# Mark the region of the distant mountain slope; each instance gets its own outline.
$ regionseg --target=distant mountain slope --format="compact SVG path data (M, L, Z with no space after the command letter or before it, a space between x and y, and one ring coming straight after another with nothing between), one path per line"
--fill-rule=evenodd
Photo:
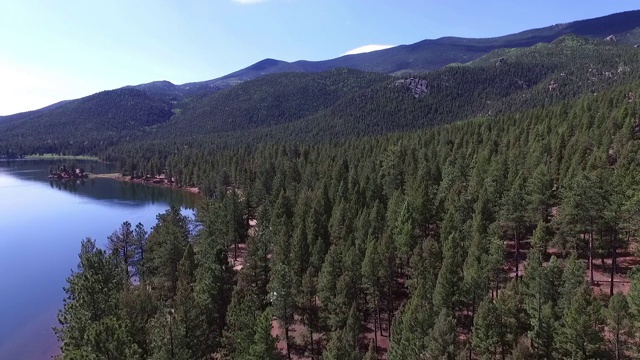
M71 100L64 100L36 110L9 115L5 116L0 116L0 123L5 124L18 121L39 115L47 112L65 104Z
M159 124L168 120L173 114L170 103L149 95L142 91L130 88L123 88L118 90L105 91L83 98L62 103L47 111L37 111L14 115L12 117L24 117L5 123L0 122L1 141L20 143L25 142L33 144L37 143L43 149L52 149L61 144L71 144L85 141L89 147L98 143L109 143L119 139L122 134Z
M640 81L640 49L600 40L594 40L566 35L550 44L540 44L530 48L496 50L468 65L452 65L440 70L404 78L396 78L373 86L363 91L345 96L332 107L295 122L280 124L268 128L245 131L241 134L228 134L218 140L232 144L241 138L250 142L322 141L352 138L403 131L411 131L479 117L492 117L499 114L512 113L547 106L582 97L595 95L613 89L620 89L621 96L627 96Z
M196 128L198 133L216 133L271 126L298 120L328 108L346 96L357 93L389 79L387 75L365 72L349 69L341 68L319 73L284 73L267 75L212 94L187 102L178 114L159 131L165 129L173 134L191 135Z
M291 63L272 59L267 59L223 77L205 82L210 86L225 86L230 84L255 78L267 74L283 72L319 72L341 67L391 74L396 73L416 73L435 70L452 63L468 63L496 49L529 47L542 42L549 43L564 35L573 34L588 37L603 39L613 35L618 42L635 45L640 42L640 10L610 15L592 19L578 21L525 31L500 37L480 39L451 37L445 37L433 40L425 40L409 45L402 45L387 49L367 53L343 56L333 59L321 61L296 61Z
M215 79L178 85L165 81L159 81L127 87L143 91L150 95L166 101L177 102L195 96L210 94L237 84L269 74L289 72L320 72L338 68L348 68L371 72L394 74L418 73L436 70L453 63L466 63L477 59L497 49L529 47L539 43L549 43L564 35L571 34L601 39L611 37L620 43L636 45L640 43L640 10L610 15L592 19L578 21L525 31L500 37L481 39L450 37L445 37L433 40L425 40L409 45L402 45L387 49L367 53L343 56L333 59L318 61L309 61L303 60L292 62L270 59L265 59L245 68ZM29 117L34 114L24 114L12 119ZM9 122L8 117L0 117L0 122ZM45 111L50 109L44 108L38 110Z

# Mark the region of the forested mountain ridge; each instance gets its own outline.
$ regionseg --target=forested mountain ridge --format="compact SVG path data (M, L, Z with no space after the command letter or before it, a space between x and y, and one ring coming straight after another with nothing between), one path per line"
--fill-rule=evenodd
M267 74L283 72L319 72L341 67L391 74L417 73L435 70L452 63L468 63L492 51L503 48L529 47L539 43L549 43L565 35L571 34L598 39L604 39L611 36L618 42L633 45L640 43L640 11L630 11L597 18L577 21L529 30L500 37L480 39L468 38L446 37L433 40L425 40L409 45L402 45L391 48L368 53L342 56L334 59L319 61L305 61L285 62L280 60L266 59L246 68L220 78L208 81L207 85L227 85L230 81L237 82L249 80Z
M425 40L409 45L401 45L393 48L367 53L342 56L335 59L320 61L308 61L302 60L291 63L273 59L265 59L246 68L213 80L176 85L166 81L159 81L127 87L142 90L152 96L174 101L205 94L209 94L234 85L269 74L287 72L320 72L342 67L389 74L398 74L417 73L435 70L454 63L465 63L475 60L492 51L505 48L529 47L539 43L548 43L568 34L573 34L598 39L608 38L612 41L632 45L640 43L640 11L630 11L591 19L571 22L494 38L479 39L448 37L432 40ZM0 117L0 122L26 118L33 115L28 113ZM46 107L36 111L41 113L50 110Z
M263 141L288 141L292 140L321 141L419 129L482 116L489 116L539 107L598 93L622 84L628 84L640 79L640 50L630 46L603 40L594 40L568 35L548 44L539 44L530 48L497 50L467 65L451 65L437 71L410 76L396 77L347 69L336 69L320 73L287 73L268 75L209 95L203 94L186 98L176 98L173 85L169 83L152 84L154 95L134 88L125 88L69 102L45 113L37 113L33 117L0 124L0 151L4 156L48 152L83 153L97 154L113 144L124 143L131 137L149 140L170 138L174 141L205 141L214 133L219 146L250 144Z
M290 122L275 121L267 127L241 128L235 131L216 134L216 144L222 148L266 142L283 142L292 141L321 142L402 131L410 131L478 117L491 117L501 114L556 104L584 96L592 96L608 89L640 80L640 73L636 64L640 64L640 51L636 48L604 41L590 40L569 35L549 44L543 44L524 49L498 50L469 65L452 65L438 71L399 78L394 76L360 91L347 93L333 105L307 117ZM185 118L190 118L188 129L199 129L198 136L189 136L191 142L210 143L206 134L212 128L201 125L213 117L206 116L199 118L185 111ZM171 139L178 140L185 132L173 132L171 121L161 130L175 135ZM410 84L421 87L417 94ZM249 88L253 81L242 84ZM222 93L209 97L215 100ZM234 93L234 89L227 89L228 94ZM298 77L309 76L298 73Z
M188 102L177 116L160 131L165 131L172 136L191 136L195 134L211 134L235 131L243 132L255 128L267 127L299 120L331 107L338 101L347 96L359 93L389 79L386 75L341 68L319 73L287 73L268 75Z

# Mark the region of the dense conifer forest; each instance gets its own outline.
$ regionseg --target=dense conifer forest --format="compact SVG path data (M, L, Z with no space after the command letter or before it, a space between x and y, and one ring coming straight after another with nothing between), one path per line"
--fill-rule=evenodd
M1 135L0 149L6 157L42 152L94 154L120 165L123 175L138 176L164 174L184 186L198 186L204 198L192 221L174 207L158 215L156 225L149 229L126 222L110 236L105 250L90 238L81 242L78 267L70 276L56 331L64 359L605 359L639 358L640 338L640 274L635 248L640 231L640 50L633 47L569 36L552 43L519 50L501 50L473 63L413 76L428 83L427 92L418 96L395 78L349 70L315 74L313 82L304 74L276 74L208 96L192 98L177 111L150 100L130 130L102 138L88 130L85 140L65 138L53 131L26 139L17 123L8 124L14 135ZM240 104L230 101L241 91L253 90L265 91ZM276 90L285 88L284 101L273 101ZM139 96L135 89L121 96Z

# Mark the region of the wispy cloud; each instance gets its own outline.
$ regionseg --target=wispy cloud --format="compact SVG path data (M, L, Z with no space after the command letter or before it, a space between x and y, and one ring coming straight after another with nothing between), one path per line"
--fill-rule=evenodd
M231 0L234 2L242 4L254 4L264 2L268 0Z
M390 48L396 46L394 45L386 45L374 44L370 44L353 49L341 55L350 55L364 53L381 50Z

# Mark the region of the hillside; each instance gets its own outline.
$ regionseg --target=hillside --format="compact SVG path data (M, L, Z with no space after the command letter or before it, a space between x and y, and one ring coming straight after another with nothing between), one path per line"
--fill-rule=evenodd
M493 38L478 39L470 38L447 37L431 40L425 40L415 43L367 53L343 56L333 59L318 61L308 61L304 60L289 62L271 59L266 59L246 68L220 78L204 82L210 86L223 86L255 78L267 74L283 72L319 72L341 67L391 74L417 73L435 70L450 64L470 62L497 49L530 47L539 43L549 43L565 35L571 34L598 39L604 39L612 35L620 43L634 45L640 43L640 10L550 26Z
M152 359L172 352L162 345L174 340L186 360L216 353L221 358L251 358L260 343L260 359L309 358L398 360L428 358L515 359L608 359L620 354L637 359L640 330L632 325L640 320L640 273L629 268L639 263L634 255L640 232L639 160L640 130L638 123L640 82L620 82L606 90L536 107L422 130L311 144L294 140L218 149L218 135L207 137L208 141L131 141L109 151L107 159L120 162L128 175L145 176L161 170L185 186L196 184L210 198L197 210L195 232L175 207L160 215L147 240L142 240L146 268L112 250L110 259L101 251L85 254L86 264L101 263L115 275L123 265L143 270L142 287L127 280L123 289L80 266L77 273L90 277L92 286L73 288L72 306L65 306L62 313L73 315L89 306L74 299L107 293L115 304L106 315L122 331L117 340ZM82 329L86 322L81 316L65 316L64 329ZM91 353L103 349L65 341L66 354L78 348ZM240 246L243 258L233 270L234 250ZM119 249L118 237L112 236L109 248ZM224 321L201 321L200 313ZM93 335L101 345L117 342ZM165 332L171 326L192 331ZM204 348L189 346L191 342L208 345ZM413 90L406 95L415 100Z
M386 75L342 68L319 73L286 73L269 75L187 102L176 117L157 132L167 132L173 135L188 136L236 131L242 132L255 128L263 128L296 121L312 115L330 107L343 98L360 92L389 79Z
M288 122L282 117L262 127L246 125L233 132L231 127L225 128L225 134L216 135L216 144L232 145L271 142L301 141L318 142L416 130L479 117L493 117L503 114L557 104L585 96L592 96L619 86L640 81L640 72L635 64L640 64L640 50L633 47L600 40L591 40L574 36L565 36L549 44L540 44L530 48L497 50L467 65L453 65L437 71L410 76L390 78L361 91L348 93L333 105L304 118ZM194 130L195 138L207 142L207 132L216 130L213 125L217 116L191 112L188 128ZM169 123L161 130L177 134ZM209 106L213 109L219 109L212 101ZM218 98L214 95L208 98L213 101ZM245 82L247 88L254 82ZM296 74L301 78L308 75Z
M397 77L346 69L336 69L319 73L287 73L266 75L214 93L180 97L176 93L177 86L164 82L150 84L139 89L129 88L106 92L63 104L51 110L0 125L3 154L17 154L35 152L90 152L95 154L109 146L133 137L142 140L167 139L212 142L224 147L268 141L325 141L420 129L467 119L525 110L591 95L640 80L640 49L615 42L591 39L568 35L547 44L541 43L529 48L499 49L465 65L451 65L437 71Z
M116 90L101 92L81 99L65 102L46 111L37 111L27 114L19 114L7 117L6 121L0 122L1 141L8 146L14 146L19 149L26 146L26 152L57 153L68 147L78 147L77 151L86 152L94 151L98 147L103 147L121 140L121 136L145 128L151 127L169 120L173 114L170 103L135 89L124 88ZM11 150L20 153L22 150Z
M178 85L165 81L160 81L124 87L141 90L154 97L170 102L178 102L197 96L203 96L268 74L295 72L322 72L337 68L348 68L371 72L400 75L433 71L451 64L471 62L497 49L525 48L541 43L549 43L567 34L572 34L597 39L609 38L618 43L629 45L640 44L640 10L550 26L494 38L477 39L469 38L445 37L433 40L424 40L413 44L397 46L389 49L360 54L342 56L334 59L319 61L310 61L304 60L289 62L273 59L265 59L245 68L215 79ZM49 111L49 106L32 112L0 117L0 122L7 122L29 118L35 115Z

